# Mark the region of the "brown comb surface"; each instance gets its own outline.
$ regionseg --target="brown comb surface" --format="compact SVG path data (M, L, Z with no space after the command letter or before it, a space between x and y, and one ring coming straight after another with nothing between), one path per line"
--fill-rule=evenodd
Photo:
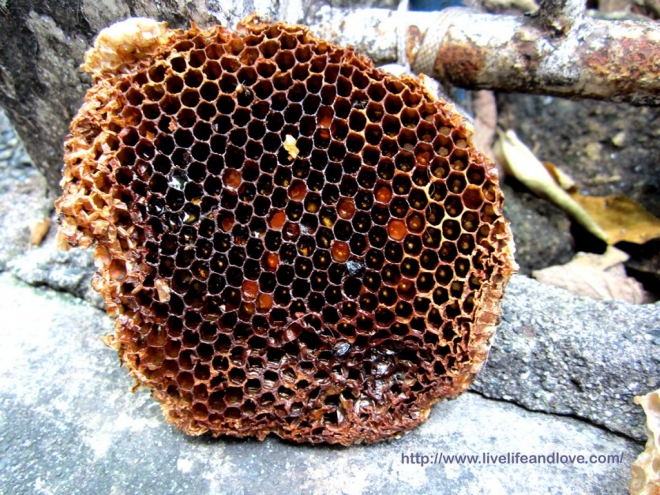
M270 433L295 441L340 443L373 442L395 435L424 421L433 402L463 393L484 363L499 315L502 291L515 265L510 231L501 211L502 198L494 165L470 145L471 128L449 103L435 99L416 78L391 76L373 67L367 58L315 38L305 27L261 23L250 17L233 33L222 27L175 32L151 21L154 32L98 48L87 60L95 80L67 138L62 198L57 201L62 246L94 246L98 273L94 281L116 323L116 335L107 339L137 382L150 388L170 421L188 433L264 437ZM106 64L93 59L106 49L114 58Z

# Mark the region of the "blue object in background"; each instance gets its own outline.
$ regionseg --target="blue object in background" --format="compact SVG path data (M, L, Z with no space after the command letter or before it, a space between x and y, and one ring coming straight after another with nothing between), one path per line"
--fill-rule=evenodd
M409 6L409 10L414 11L438 11L450 7L459 6L463 5L461 0L410 0Z

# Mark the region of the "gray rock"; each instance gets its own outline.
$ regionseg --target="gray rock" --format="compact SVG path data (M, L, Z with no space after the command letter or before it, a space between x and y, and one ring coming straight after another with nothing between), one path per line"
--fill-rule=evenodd
M30 227L34 222L42 220L50 215L53 203L46 197L46 183L43 177L31 165L6 116L0 110L0 152L7 158L0 161L0 271L5 270L8 262L30 249Z
M488 397L512 401L532 410L580 417L613 431L641 441L646 439L645 417L640 408L632 402L634 396L645 394L660 387L660 348L652 343L660 324L660 304L634 305L616 301L597 301L576 296L560 289L549 287L523 276L514 276L508 286L504 301L504 319L498 330L485 368L470 388Z
M144 390L130 394L131 381L124 370L119 368L116 353L104 347L98 338L112 330L109 317L80 300L45 288L37 289L24 285L5 273L0 276L0 310L6 323L0 329L0 488L6 494L51 493L65 494L182 493L293 493L398 494L541 493L626 494L630 463L643 446L574 419L529 412L514 405L468 393L456 400L437 404L426 423L400 439L369 446L342 448L291 444L270 437L263 441L187 437L164 422L160 409ZM491 456L540 455L612 455L611 463L484 464L485 452ZM474 455L479 464L440 462L432 464L436 456Z
M133 16L151 17L166 21L173 27L189 27L191 19L205 25L211 17L204 0L155 2L140 0L106 0L100 1L84 0L55 7L47 0L6 2L0 15L0 107L5 108L36 166L46 176L50 195L54 197L59 194L60 171L62 164L62 144L70 122L82 103L85 92L90 83L89 77L78 69L83 60L84 53L100 30L117 20Z
M575 254L573 239L570 232L571 223L566 214L554 205L527 192L512 189L509 185L503 184L502 189L505 195L504 210L505 217L510 221L516 247L515 258L520 267L520 274L531 275L532 270L536 270L550 266L564 264L571 260Z
M56 290L69 293L87 301L94 306L100 309L104 309L105 305L100 295L91 287L91 280L96 271L93 261L93 250L72 249L66 252L57 250L55 239L56 226L54 227L47 240L40 246L27 251L23 256L18 256L8 263L7 267L10 272L22 281L34 286L44 285Z

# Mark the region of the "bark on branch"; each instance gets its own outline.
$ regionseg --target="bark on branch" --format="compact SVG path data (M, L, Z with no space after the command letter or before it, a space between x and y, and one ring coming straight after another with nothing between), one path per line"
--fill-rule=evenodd
M650 21L610 21L591 18L583 14L582 1L566 0L560 2L545 1L539 12L529 16L496 15L477 12L464 8L451 8L438 13L407 12L407 55L414 72L429 74L452 85L469 89L482 89L596 99L652 106L660 106L660 39L658 23ZM314 30L336 41L355 44L358 48L372 52L380 62L392 62L396 57L398 13L374 9L349 12L335 9L320 10L312 26Z

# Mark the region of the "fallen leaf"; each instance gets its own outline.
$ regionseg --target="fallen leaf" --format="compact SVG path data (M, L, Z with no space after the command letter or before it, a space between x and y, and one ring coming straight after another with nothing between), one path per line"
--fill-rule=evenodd
M607 235L580 205L563 189L557 183L550 173L525 144L521 142L513 130L503 132L498 130L498 139L493 148L496 157L507 172L516 178L537 195L552 202L561 208L587 230L602 240L607 240Z
M577 185L570 175L564 172L560 168L549 162L543 162L542 164L551 175L557 184L563 189L568 192L572 192L577 189Z
M576 295L588 297L598 300L619 300L634 304L642 304L654 302L653 296L644 290L643 286L635 279L627 276L623 263L629 256L618 249L610 247L603 256L590 253L578 253L575 258L565 265L552 266L541 270L532 271L532 276L542 283L562 288Z
M623 263L627 261L630 257L627 253L612 246L608 246L606 252L601 255L590 253L578 252L570 262L573 265L587 266L602 271L606 271L617 266L623 268Z
M576 193L571 196L600 227L606 233L608 244L614 244L621 241L642 244L649 240L660 236L660 220L647 211L642 205L623 195L614 195L603 197L584 196Z
M42 220L37 221L30 226L30 242L32 245L39 246L47 234L52 222L50 218L46 218Z
M635 404L641 405L646 415L646 421L648 433L648 438L644 452L641 453L631 466L631 480L629 486L630 495L657 495L660 491L660 470L657 468L660 463L660 430L660 388L643 396L635 396L633 400Z

